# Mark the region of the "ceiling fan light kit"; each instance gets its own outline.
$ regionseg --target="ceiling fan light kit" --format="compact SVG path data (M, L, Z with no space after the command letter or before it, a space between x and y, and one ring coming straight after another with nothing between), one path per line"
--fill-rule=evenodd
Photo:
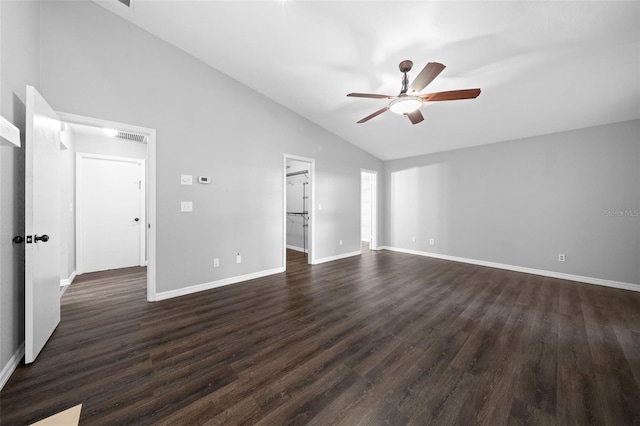
M391 101L389 105L389 109L396 114L405 115L415 111L422 106L423 100L420 96L409 95L405 95Z
M444 70L445 65L434 62L429 62L421 71L409 86L407 73L412 69L413 62L409 60L404 60L399 65L399 69L403 74L402 87L400 93L396 96L376 94L360 93L350 93L346 96L355 97L379 99L391 99L389 105L356 122L363 123L389 110L395 113L407 116L413 125L425 120L419 109L424 102L430 102L476 98L481 92L480 88L431 93L421 95L417 94L423 89ZM406 94L410 91L411 94Z

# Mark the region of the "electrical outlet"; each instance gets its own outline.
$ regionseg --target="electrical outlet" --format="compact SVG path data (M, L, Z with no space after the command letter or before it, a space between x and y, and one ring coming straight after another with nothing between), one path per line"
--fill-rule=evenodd
M343 244L343 240L339 240L339 245L342 246Z
M219 267L219 258L215 258L213 262L213 266L215 267Z
M563 262L565 262L566 258L565 259L565 254L558 254L558 261Z
M184 185L192 185L192 175L181 175L181 184Z
M412 238L412 242L416 243L414 242L416 242L416 238L414 235Z
M241 256L239 252L236 257L236 261L238 265L239 264L241 263Z
M435 243L435 241L432 237L429 241L430 246L431 245L434 245Z
M192 202L188 201L182 201L181 204L181 212L191 212L193 211L193 207Z

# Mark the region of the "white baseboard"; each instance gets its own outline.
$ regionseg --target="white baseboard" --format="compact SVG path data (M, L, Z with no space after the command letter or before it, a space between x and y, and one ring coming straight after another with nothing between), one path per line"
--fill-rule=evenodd
M640 292L640 285L636 284L577 275L558 272L511 265L492 262L440 254L400 248L388 246L381 246L380 249L441 259L477 265L526 273L560 279L622 289Z
M76 276L76 272L74 269L68 278L60 280L60 285L61 287L68 286L72 283Z
M308 253L308 249L304 249L301 247L299 247L291 245L286 245L286 248L289 249L300 252Z
M155 293L155 300L158 301L186 295L219 287L238 283L271 275L284 272L284 268L281 267L253 273L240 276L232 277L216 281L200 284L178 289L164 292Z
M76 276L76 271L74 270L69 277L69 278L60 280L61 291L60 292L60 297L61 297L65 294L69 287L71 283L72 283Z
M328 262L337 260L349 257L361 255L361 251L353 251L355 252L351 252L338 255L334 256L327 257L319 259L315 259L313 263L315 265Z
M20 363L24 355L25 351L24 342L23 342L0 372L0 390L2 390L4 386L8 381L11 376L17 367Z

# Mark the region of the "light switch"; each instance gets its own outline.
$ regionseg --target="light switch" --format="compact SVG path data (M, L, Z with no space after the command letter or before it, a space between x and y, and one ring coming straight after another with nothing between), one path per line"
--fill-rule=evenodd
M192 185L192 175L181 175L181 184L184 185Z
M193 210L192 202L188 201L182 201L181 204L181 212L192 212Z

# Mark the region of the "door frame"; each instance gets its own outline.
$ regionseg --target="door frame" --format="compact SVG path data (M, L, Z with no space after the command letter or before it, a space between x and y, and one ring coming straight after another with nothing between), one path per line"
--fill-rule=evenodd
M95 127L114 128L123 131L147 135L146 182L146 224L147 228L146 232L147 266L147 301L151 302L156 300L156 205L156 133L155 129L79 115L61 112L57 112L61 121L73 124L81 124Z
M308 210L309 214L308 225L308 231L309 245L307 259L307 263L311 265L315 264L315 159L288 154L284 153L283 157L282 182L283 186L282 191L282 256L282 269L286 271L287 220L286 212L287 210L287 160L294 160L309 163L309 178L308 180L310 189L309 192L309 206Z
M362 194L362 176L364 173L371 175L371 227L370 246L370 250L378 250L378 225L377 221L378 201L378 171L366 169L361 169L360 180L361 189L360 190L360 194ZM362 226L362 202L361 200L360 223L360 230Z
M76 271L78 275L84 273L83 232L84 219L82 207L83 195L81 189L83 181L83 176L82 171L84 166L83 161L88 159L134 163L142 166L141 175L141 184L140 199L141 211L139 214L142 224L146 224L146 163L145 159L130 157L113 156L80 152L76 152L76 216L75 220L76 234ZM146 225L139 226L139 236L140 246L138 256L138 266L145 266L146 242Z

